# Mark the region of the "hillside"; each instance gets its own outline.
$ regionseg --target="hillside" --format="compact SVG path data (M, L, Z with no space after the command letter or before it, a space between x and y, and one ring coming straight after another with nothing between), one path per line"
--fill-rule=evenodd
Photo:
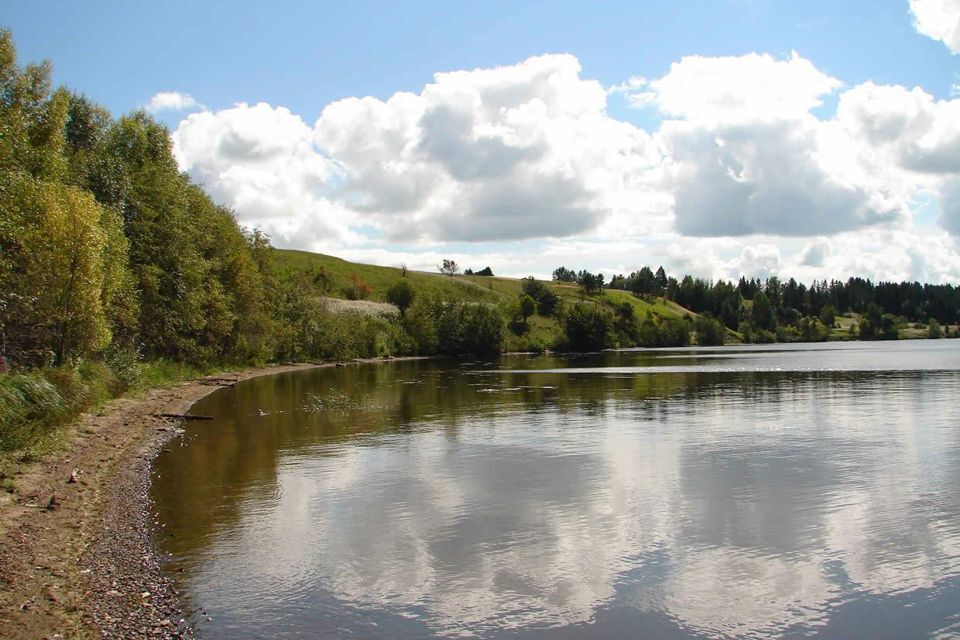
M301 251L276 249L274 253L276 270L286 275L301 274L311 283L317 294L331 298L354 298L357 283L363 281L369 288L366 299L381 302L387 301L387 289L402 278L406 278L414 288L418 297L462 302L480 302L506 306L518 300L522 292L522 279L493 276L459 275L453 277L442 274L355 263L332 256ZM588 302L600 304L610 310L627 302L633 309L635 317L642 319L650 314L667 320L696 315L673 302L660 298L641 299L626 291L605 289L601 295L585 298L577 285L544 281L567 306ZM528 328L519 335L515 332L507 332L506 349L511 350L539 349L555 343L561 329L556 318L535 315L528 319Z

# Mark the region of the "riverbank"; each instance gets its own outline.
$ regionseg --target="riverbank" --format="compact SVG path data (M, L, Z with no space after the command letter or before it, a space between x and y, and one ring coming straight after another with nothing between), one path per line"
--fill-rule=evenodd
M148 494L151 460L178 431L177 422L157 414L183 414L198 400L226 384L270 374L329 365L306 364L263 367L201 378L165 389L153 389L133 398L121 398L108 402L96 415L84 414L72 425L68 443L60 452L26 468L15 479L16 491L0 500L0 637L12 640L31 638L175 638L192 637L182 615L173 581L163 575L152 541L152 518Z

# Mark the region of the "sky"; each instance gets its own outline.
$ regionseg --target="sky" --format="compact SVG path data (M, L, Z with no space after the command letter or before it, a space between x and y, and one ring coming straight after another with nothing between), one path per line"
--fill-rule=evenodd
M246 225L267 231L276 246L317 251L363 262L430 270L447 257L476 270L489 265L497 275L548 277L557 266L626 275L644 265L707 278L789 276L802 280L862 276L876 279L960 283L960 0L809 2L726 0L663 3L633 2L332 3L324 2L36 2L0 0L0 26L11 29L22 62L50 59L56 81L108 107L116 116L144 108L169 127L179 166Z

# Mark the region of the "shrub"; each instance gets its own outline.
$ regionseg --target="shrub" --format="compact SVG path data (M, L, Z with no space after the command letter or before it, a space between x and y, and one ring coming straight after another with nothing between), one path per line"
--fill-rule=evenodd
M386 293L386 300L400 309L401 314L403 316L412 303L415 297L415 291L407 279L401 279L390 286Z
M611 337L613 325L611 314L598 306L590 304L577 304L570 309L563 319L564 333L566 341L565 347L577 351L599 350L608 347L612 342Z
M350 273L348 277L349 283L343 290L345 297L350 300L364 300L368 298L372 291L371 287L356 273Z
M726 328L723 323L708 314L705 314L698 317L695 322L695 328L697 336L697 343L702 346L715 346L724 344Z

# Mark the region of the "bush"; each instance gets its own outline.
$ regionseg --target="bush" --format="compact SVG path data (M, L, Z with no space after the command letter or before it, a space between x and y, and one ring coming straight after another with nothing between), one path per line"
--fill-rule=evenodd
M941 326L939 322L935 319L931 319L928 326L928 338L933 339L938 339L943 337L943 331Z
M400 309L401 315L405 314L406 310L410 307L415 297L415 291L407 279L401 279L390 286L386 293L386 300Z
M448 302L435 304L433 309L437 341L437 352L446 355L459 355L470 354L483 356L497 354L502 351L504 338L504 324L503 317L499 309L491 305L481 304Z
M564 334L566 339L565 348L577 351L592 351L604 349L612 344L612 338L613 320L611 314L598 306L590 304L577 304L572 307L563 319Z
M800 321L800 337L803 342L812 342L827 341L829 334L829 330L819 318L805 317Z
M372 291L371 287L356 273L350 273L348 277L350 282L343 290L345 297L350 300L364 300L368 298Z
M543 316L549 316L553 314L557 311L560 301L559 296L547 285L537 280L534 277L530 276L521 280L521 287L523 294L530 296L536 303L538 313Z
M698 317L695 322L695 328L697 336L697 343L702 346L716 346L724 344L726 329L723 323L708 314L705 314Z

